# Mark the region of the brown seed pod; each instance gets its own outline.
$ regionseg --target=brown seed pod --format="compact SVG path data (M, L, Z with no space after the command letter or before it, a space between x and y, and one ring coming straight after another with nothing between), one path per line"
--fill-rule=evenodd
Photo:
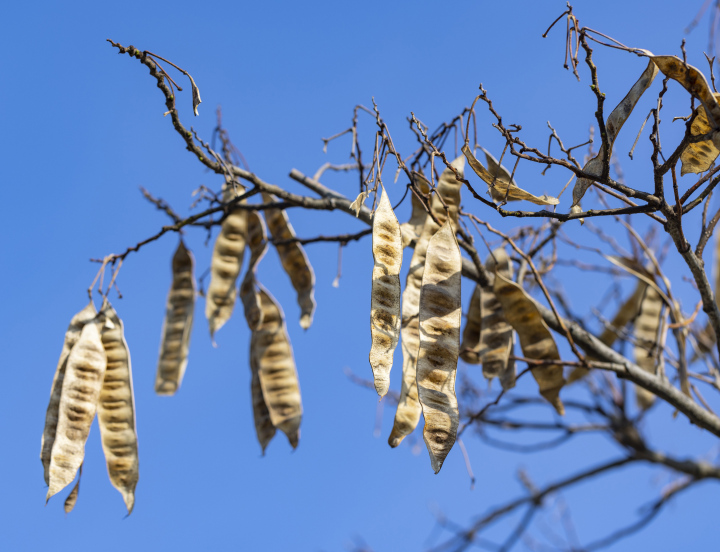
M395 447L416 428L422 409L417 397L416 373L419 344L419 299L428 245L431 237L441 228L431 217L427 217L423 230L415 246L402 298L402 309L401 344L403 355L403 377L400 396L392 430L388 440L390 446ZM462 182L456 179L454 172L447 167L440 176L435 193L430 204L431 212L442 225L449 217L454 230L457 226L457 220ZM465 161L464 157L460 157L451 162L462 177ZM447 213L437 194L441 196L448 208Z
M512 388L515 384L515 368L514 361L510 359L513 351L514 341L513 327L506 320L502 306L495 293L493 287L489 286L481 289L482 316L479 353L483 368L483 374L488 380L498 376L504 389ZM498 273L509 280L512 280L513 270L512 263L504 249L498 247L486 260L486 270L491 274Z
M112 484L121 494L128 510L128 514L132 513L135 499L135 489L139 476L139 464L131 364L129 350L124 337L123 323L111 305L107 303L101 314L103 320L101 338L107 358L107 366L97 406L98 421L109 477Z
M84 449L92 421L95 416L97 405L105 374L107 359L101 340L97 322L88 322L83 327L77 342L68 355L60 402L57 429L50 460L48 499L64 488L73 481L84 458Z
M172 260L172 284L167 300L166 313L163 325L159 359L155 384L155 392L159 395L174 395L181 385L187 364L194 312L195 298L194 260L192 254L181 239Z
M294 358L285 325L282 310L275 300L264 288L260 287L260 297L263 314L262 321L258 329L252 332L250 348L250 361L252 370L257 370L265 403L268 409L272 425L285 433L293 448L297 447L299 438L299 430L302 414L301 398Z
M79 491L80 482L82 474L83 464L81 464L79 469L76 483L70 493L67 497L64 503L64 508L65 514L69 514L74 508L77 502Z
M482 319L481 296L481 286L476 283L468 308L465 327L463 331L462 337L460 358L465 362L471 364L481 364L481 359L479 354L480 346L480 339Z
M240 286L240 297L244 307L245 317L250 329L254 330L258 328L262 321L262 313L259 294L256 288L256 274L257 266L267 250L267 234L265 224L261 216L256 211L251 211L248 215L248 246L250 249L250 260L246 273Z
M392 367L394 351L399 340L401 316L400 305L400 280L399 275L402 263L402 241L400 225L394 213L385 189L383 187L381 198L373 219L372 247L374 262L372 277L371 304L371 349L369 358L373 373L375 387L380 398L387 393L389 386L389 375Z
M206 315L209 323L211 338L229 319L233 310L236 298L236 282L241 270L247 237L247 210L236 209L230 211L222 223L220 232L216 240L211 262L211 277L206 296ZM229 202L235 197L235 191L232 185L226 184L223 191L223 202Z
M275 435L276 430L272 423L268 409L264 399L259 377L257 363L254 362L254 358L251 354L250 365L251 363L251 394L253 410L254 422L257 438L261 446L263 456L269 443Z
M420 297L419 320L420 335L417 365L417 379L418 395L425 421L423 435L430 457L433 470L438 474L447 455L455 442L459 420L458 404L455 392L455 384L460 343L461 307L461 279L462 259L450 221L446 221L442 227L431 239L428 247Z
M502 306L505 317L518 335L524 356L530 359L541 360L560 360L560 356L555 342L550 331L541 316L533 299L516 283L506 278L501 273L496 273L493 289ZM562 366L558 364L548 364L532 368L532 373L538 384L541 395L553 405L559 414L564 414L564 407L558 393L565 383Z
M297 242L288 243L275 245L283 267L297 293L297 301L301 309L300 326L304 329L308 329L312 323L313 315L316 306L314 296L315 275L311 265L302 245ZM296 237L294 230L285 211L280 209L268 209L264 211L268 228L274 241L279 242L292 239ZM270 194L263 193L263 198L266 203L275 202L276 198Z
M713 140L706 140L689 144L683 151L681 155L682 166L681 167L681 175L692 173L700 173L708 170L720 153L720 150L714 146ZM695 109L695 116L691 125L691 136L701 136L709 133L714 129L708 120L707 113L704 107L701 105ZM713 93L716 100L720 100L720 93Z
M50 399L46 415L45 425L42 438L40 459L43 465L45 483L49 486L49 472L52 448L55 440L59 414L59 409L68 356L79 338L84 325L94 319L97 313L92 301L72 318L65 335L63 347L53 380Z
M413 191L410 191L412 211L411 216L409 221L400 225L402 236L402 242L403 248L407 247L412 241L418 239L421 233L428 215L423 203L416 195ZM412 176L414 184L424 196L428 196L430 189L430 184L423 174L413 171Z
M659 332L662 318L663 300L659 293L651 286L647 286L635 324L634 334L636 342L634 349L636 364L647 372L655 374L657 367L657 348L660 337ZM641 409L648 409L655 401L655 395L641 387L635 386L636 402Z

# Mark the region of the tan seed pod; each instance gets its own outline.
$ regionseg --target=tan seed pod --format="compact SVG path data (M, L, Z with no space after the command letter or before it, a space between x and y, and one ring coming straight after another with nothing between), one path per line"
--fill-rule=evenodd
M49 472L49 488L47 494L47 500L60 491L73 481L84 458L84 448L96 411L106 369L107 359L100 336L97 322L89 322L83 326L79 339L68 355L60 402L56 437L52 448Z
M455 392L455 384L460 343L461 307L461 280L462 258L450 221L446 221L442 227L430 240L420 296L419 323L420 333L417 367L417 378L418 394L425 421L423 435L435 473L439 472L445 459L455 442L459 420L458 404Z
M49 472L52 448L55 441L59 414L59 409L68 356L79 339L83 326L95 318L97 312L92 301L72 318L65 335L63 347L53 380L50 399L46 415L45 425L42 438L40 459L43 465L45 483L49 486Z
M264 399L268 409L272 425L285 433L293 448L297 447L299 438L299 430L302 414L301 398L296 368L292 350L286 329L282 310L275 300L264 288L260 287L260 296L263 315L262 322L258 329L252 332L250 351L251 367L256 365Z
M560 360L560 356L555 342L550 331L541 316L533 299L520 286L497 272L493 288L496 295L502 306L506 319L517 333L519 337L522 350L525 357L536 360ZM549 364L532 368L532 373L539 386L540 394L553 405L559 414L564 414L564 407L559 397L559 392L565 382L563 375L563 367L559 364Z
M487 170L475 157L470 147L466 143L461 149L472 169L488 186L490 195L495 202L522 200L528 201L538 205L556 205L560 202L557 198L545 195L538 197L518 187L511 175L505 168L500 165L490 153L483 149L485 153L488 164Z
M692 173L700 173L709 169L720 153L720 151L715 146L712 140L703 140L705 141L688 144L681 154L681 175ZM711 132L713 128L708 120L707 113L704 107L701 104L695 111L695 117L691 125L691 136L697 136L704 135ZM720 100L720 93L713 93L716 100Z
M395 447L416 428L422 411L417 395L416 373L419 344L419 301L428 245L430 240L440 227L431 217L427 217L421 234L416 243L406 281L406 285L402 297L402 305L401 346L403 354L403 376L400 396L392 430L388 440L390 446ZM431 211L441 224L449 218L437 193L441 196L448 207L449 216L453 229L456 229L462 182L456 179L454 172L447 167L441 175L430 204ZM462 176L465 162L464 157L459 157L451 163Z
M316 304L314 298L315 274L302 245L297 242L275 245L283 267L288 275L297 294L297 302L301 309L300 326L304 329L308 329L311 325ZM285 211L280 209L268 209L264 211L268 228L274 241L280 241L292 239L296 237L294 230ZM277 201L275 197L270 194L263 193L263 198L266 203Z
M383 187L381 198L373 219L372 249L374 261L372 276L371 305L371 348L369 359L373 373L375 388L380 398L387 393L390 381L389 376L393 361L394 352L399 340L401 319L400 298L401 291L399 274L401 268L403 251L400 225L394 213L385 189Z
M510 359L514 346L514 338L513 329L506 319L501 303L497 297L492 286L481 288L481 305L482 316L479 353L483 368L483 375L488 379L498 377L504 390L515 386L515 366L514 361ZM486 269L491 274L497 273L511 281L513 272L512 262L503 248L497 248L486 260Z
M263 456L269 443L275 435L276 430L272 423L268 409L264 399L262 388L260 382L257 363L255 361L255 357L251 355L250 361L251 367L251 395L252 401L254 422L257 438L261 446Z
M130 354L124 335L123 323L109 302L100 314L104 320L101 337L107 358L107 366L98 403L98 423L109 476L112 485L121 493L129 514L133 511L135 496L135 489L139 476L138 446Z
M402 236L402 242L403 248L407 247L412 241L418 239L421 233L428 215L424 205L420 199L411 190L411 204L412 208L410 220L400 225ZM412 175L415 185L423 195L428 196L430 189L430 184L423 174L413 171Z
M647 372L655 374L657 366L657 348L660 337L659 333L663 303L662 297L652 286L648 285L640 307L640 311L635 323L634 335L636 342L634 349L636 364ZM641 387L635 386L636 402L640 408L647 409L654 403L655 395Z
M194 258L181 239L172 259L172 284L167 298L166 313L163 325L159 359L155 383L155 392L159 395L174 395L181 385L187 364L193 320L196 291L194 275Z
M251 211L248 215L248 246L250 250L250 260L246 273L240 286L240 297L244 307L245 317L250 329L254 330L258 328L262 321L262 313L259 294L256 288L256 274L257 266L267 250L267 234L265 224L261 216L256 211Z
M625 97L612 111L605 124L607 139L609 145L607 155L611 155L614 142L619 132L636 105L642 95L652 83L658 72L658 66L651 60L644 71ZM580 202L587 190L595 180L584 178L578 178L573 189L573 202L570 211L574 213L581 212ZM599 177L602 173L605 162L605 148L601 147L599 153L587 162L583 168L584 172Z
M206 316L209 322L211 336L225 324L232 314L236 298L236 282L241 270L247 237L247 215L248 211L240 209L230 211L222 223L220 232L215 243L211 264L211 277L206 296ZM235 197L235 191L232 185L226 184L223 193L223 202L229 202Z
M69 514L74 508L77 502L81 477L84 464L81 464L79 469L76 483L70 493L67 497L64 503L64 508L65 514Z
M481 364L481 359L479 353L482 318L481 299L481 286L477 283L471 297L466 318L466 323L463 332L462 337L460 358L465 362L471 364Z

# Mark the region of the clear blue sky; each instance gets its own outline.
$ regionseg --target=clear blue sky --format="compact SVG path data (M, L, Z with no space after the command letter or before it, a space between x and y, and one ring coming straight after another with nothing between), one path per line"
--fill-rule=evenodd
M240 312L217 334L218 349L212 348L199 298L188 369L181 391L173 398L154 396L153 384L172 253L178 239L171 235L129 257L117 281L125 298L113 302L124 323L133 361L141 469L135 512L127 520L120 495L108 481L96 425L90 434L78 507L65 519L62 493L44 507L45 488L38 453L50 387L68 319L86 303L86 290L98 268L87 259L121 251L157 230L167 219L141 198L140 185L187 214L192 191L204 184L217 190L222 182L188 154L164 113L163 98L144 67L110 47L105 38L160 54L191 72L203 93L199 117L192 118L189 86L178 98L182 119L208 141L215 124L215 107L222 105L225 124L253 170L265 180L305 193L286 176L293 167L311 175L324 162L346 163L350 144L343 138L323 153L321 139L348 127L353 106L375 98L400 150L410 153L415 145L405 122L411 111L433 128L471 103L482 81L508 122L521 122L525 139L543 149L547 143L546 123L549 119L569 145L585 141L594 110L587 72L580 83L562 67L565 29L559 25L546 40L540 36L566 5L560 0L543 2L336 2L12 2L3 6L0 105L3 199L0 237L2 298L0 344L3 352L0 415L2 494L0 505L0 547L4 550L254 550L337 551L359 536L378 552L422 549L433 541L433 512L440 511L459 524L522 492L514 474L520 464L543 483L618 453L602 439L582 438L562 451L526 456L497 451L472 438L465 440L479 482L472 491L458 446L452 451L439 475L433 474L423 445L417 454L409 444L392 451L386 443L393 416L390 406L383 412L381 437L373 437L378 398L346 379L344 367L369 378L369 291L372 262L369 240L344 249L342 280L334 289L338 247L316 244L306 248L316 271L318 308L312 329L302 332L292 289L272 250L260 266L260 279L283 304L298 366L305 410L300 447L294 452L279 434L262 458L254 434L249 389L248 330ZM674 55L701 1L577 2L575 10L581 22L634 46ZM668 481L650 469L632 468L601 483L564 492L583 543L603 534L635 512L635 507L658 495ZM617 545L613 550L707 550L717 547L717 484L708 483L674 501L650 529ZM654 443L681 456L717 451L716 441L661 406L648 426ZM601 85L613 106L641 73L646 62L624 53L597 50ZM292 222L301 237L363 229L348 216L291 211ZM625 178L648 190L647 129L634 162L624 162ZM689 61L700 66L708 35L706 20L688 39ZM201 274L209 264L210 250L201 231L187 237ZM659 89L659 80L628 123L626 151ZM480 143L497 152L501 141L481 107ZM536 185L537 193L557 193L568 178L555 169ZM325 183L352 197L357 193L357 179L328 174ZM666 117L687 113L686 97L672 84ZM589 287L584 274L567 269L566 292L571 295ZM670 270L688 304L693 300L679 270ZM476 212L504 229L509 224L477 205ZM585 292L576 305L580 311L600 299ZM400 361L392 372L392 386L399 389ZM375 131L370 120L362 122L366 139ZM404 181L388 191L398 201ZM477 367L460 366L461 374L477 374ZM528 169L518 180L540 178Z

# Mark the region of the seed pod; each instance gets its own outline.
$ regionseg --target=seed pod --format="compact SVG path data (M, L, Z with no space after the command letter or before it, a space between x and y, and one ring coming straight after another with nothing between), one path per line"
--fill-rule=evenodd
M66 515L70 513L74 508L76 504L79 492L80 480L81 480L83 465L85 464L81 464L79 469L76 483L70 493L67 497L64 503L64 510Z
M657 366L657 348L660 336L659 331L661 323L661 315L663 304L662 298L652 286L647 287L635 325L634 333L636 344L634 348L636 364L647 372L655 374ZM635 386L636 402L640 408L647 409L654 403L655 395L641 387Z
M96 410L106 368L107 359L101 340L97 322L89 322L83 326L79 339L68 355L60 402L56 437L52 448L49 472L49 486L47 500L71 483L83 461L85 444Z
M412 209L410 220L400 225L402 236L402 242L403 248L407 247L412 241L418 239L421 233L428 215L424 205L420 199L412 191L410 192ZM423 174L413 171L412 176L415 185L423 195L428 196L430 189L430 184Z
M500 379L503 389L509 389L515 386L515 368L514 361L509 358L513 351L514 342L513 329L506 319L502 306L495 293L493 287L489 286L481 289L482 315L479 355L481 359L483 368L483 374L488 380L496 377ZM497 273L511 281L513 271L512 263L504 249L498 247L486 261L486 269L490 274Z
M419 299L428 245L431 237L441 228L431 217L427 217L423 230L415 246L402 298L402 323L401 328L403 360L403 377L400 396L392 430L388 442L391 447L397 447L402 440L414 430L419 420L422 409L417 396L416 372L419 343ZM453 229L457 228L457 220L460 198L461 182L455 178L455 173L447 167L441 175L436 188L436 193L430 203L431 212L442 225L448 218L448 212ZM462 176L465 162L464 157L459 157L451 163ZM448 207L447 213L437 194L441 196Z
M267 250L267 235L264 221L260 215L255 211L251 211L248 215L248 246L250 249L250 258L249 265L240 287L240 298L243 303L246 320L250 329L254 330L258 328L262 321L262 313L259 294L256 289L256 272L257 266Z
M63 347L53 380L50 399L46 415L45 425L42 438L40 459L43 465L45 484L50 485L49 473L52 449L55 441L59 414L59 409L68 356L79 338L83 327L95 317L97 313L92 301L72 318L65 335Z
M312 323L313 315L316 306L314 296L315 275L308 258L301 244L297 242L288 243L275 245L284 269L290 278L292 284L297 293L297 302L301 309L300 326L304 329L308 329ZM274 241L280 241L292 239L297 237L285 211L280 209L268 209L264 211L268 228ZM263 193L264 202L273 202L277 199L269 194Z
M250 359L251 369L251 395L252 401L254 422L257 438L261 446L263 457L267 446L274 436L276 432L276 430L272 423L268 409L266 404L264 398L258 372L258 367L255 361L255 356L251 355Z
M232 314L236 298L236 281L241 271L247 236L247 210L236 209L230 211L222 223L220 232L215 243L211 264L211 279L207 290L206 311L206 316L209 322L211 336L225 324ZM229 202L236 196L233 185L226 184L223 193L223 202Z
M533 299L517 284L497 273L493 288L496 296L502 305L503 311L506 319L517 333L519 337L523 355L528 358L538 360L560 360L560 356L555 342L550 331L541 316ZM548 364L532 368L532 373L538 384L541 395L553 405L559 414L564 415L564 407L558 393L565 383L562 366L558 364Z
M260 296L263 315L262 322L257 330L252 332L250 351L251 368L256 365L264 399L268 409L272 425L286 434L293 448L297 448L299 437L299 430L302 414L302 406L297 374L291 346L288 337L281 308L265 289L260 287Z
M182 238L172 259L172 284L167 300L166 313L163 325L160 353L155 384L155 392L159 395L174 395L181 385L187 364L194 312L195 296L194 261L192 253L186 248Z
M482 318L481 299L481 286L476 283L468 308L465 327L463 331L460 357L465 362L471 364L481 364L481 359L479 353Z
M402 263L402 240L400 226L384 188L383 187L381 198L373 219L373 232L372 247L374 262L372 277L371 306L371 349L369 358L373 373L375 388L381 398L387 393L389 386L389 375L392 367L394 351L399 340L401 315L400 306L400 280L399 275Z
M461 307L461 279L462 259L450 221L446 221L442 227L430 240L420 296L419 322L420 334L417 367L417 380L418 394L425 421L423 435L430 457L433 470L438 474L447 455L455 442L459 420L458 404L455 392L455 384L460 343Z
M112 484L121 494L128 510L128 515L132 512L135 499L134 494L139 475L138 446L130 354L124 337L123 324L112 306L108 303L102 313L104 320L101 337L107 358L107 366L98 403L98 423L110 480Z
M720 150L714 146L713 140L704 140L704 141L688 144L681 154L681 175L692 173L700 173L708 170L720 153ZM695 116L691 125L691 134L693 137L707 134L711 132L713 128L708 120L707 113L704 106L700 105L695 109ZM715 100L720 100L720 94L714 93Z

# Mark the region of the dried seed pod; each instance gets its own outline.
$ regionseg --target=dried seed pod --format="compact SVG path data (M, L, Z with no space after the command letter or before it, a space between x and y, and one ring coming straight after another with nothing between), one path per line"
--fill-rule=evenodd
M257 438L261 446L263 456L265 453L266 447L275 435L276 430L272 423L268 409L264 399L262 388L260 382L257 363L255 362L255 358L252 354L250 358L251 370L251 392L254 422Z
M662 297L652 286L648 286L640 307L640 311L635 323L634 333L636 344L634 348L636 364L647 372L655 374L657 366L657 348L660 337L659 333L663 303ZM655 395L641 387L635 386L636 402L640 408L647 409L654 403Z
M109 302L100 314L104 320L102 327L101 339L107 358L107 366L97 407L99 428L109 476L111 483L121 494L128 510L128 514L132 513L135 499L135 489L139 476L138 446L130 354L124 335L123 323Z
M68 355L59 408L59 414L55 441L52 448L50 461L48 499L71 483L75 477L79 467L83 462L85 445L92 421L95 415L106 368L107 358L101 340L97 322L88 322L83 326L79 339Z
M285 433L293 448L297 447L299 438L299 430L302 414L302 406L297 374L292 350L287 333L281 308L270 294L260 286L260 296L263 315L262 322L258 329L252 332L250 351L251 367L256 366L265 402L273 426Z
M240 287L240 297L243 304L246 320L250 329L254 330L258 328L262 321L262 313L259 294L256 289L256 274L257 266L267 250L267 234L265 224L261 216L256 211L251 211L248 215L248 246L250 249L250 258L249 265Z
M506 319L517 333L519 337L523 355L528 358L538 360L560 360L560 356L555 342L550 331L541 316L533 299L525 292L521 286L498 273L495 277L493 289L502 306ZM558 393L565 383L562 365L553 363L532 368L532 373L538 384L541 395L553 405L559 414L564 414L564 407Z
M455 385L460 342L461 308L461 279L462 259L450 221L446 221L439 231L431 238L428 247L420 297L419 314L420 337L417 364L417 379L418 395L425 421L423 435L435 473L439 472L446 457L456 440L459 416Z
M709 169L720 153L720 150L714 146L713 140L706 140L689 144L683 151L681 155L681 175L692 173L700 173ZM695 116L691 125L691 136L700 136L710 133L713 129L708 119L706 109L701 105L695 109ZM713 93L716 100L720 100L720 93Z
M172 284L167 298L166 313L163 325L159 359L155 383L155 392L159 395L174 395L181 385L187 364L194 311L195 299L194 258L181 239L172 259Z
M611 156L614 142L619 132L636 105L642 95L652 83L658 72L658 66L651 60L644 71L625 97L612 111L605 124L608 148L601 147L599 153L587 162L583 168L583 172L599 177L602 173L606 159L605 155ZM573 189L573 202L571 208L571 213L581 212L580 202L587 190L593 183L593 179L583 178L578 178Z
M415 246L402 298L402 307L401 344L403 355L403 376L400 396L392 430L388 440L390 446L395 447L416 428L422 409L417 396L416 372L419 343L419 299L428 245L431 237L441 228L431 217L427 217L423 230ZM456 179L454 172L447 167L440 176L430 207L432 213L442 225L449 217L454 230L457 226L457 220L462 182ZM462 176L465 162L464 157L459 157L451 163ZM441 196L448 208L447 213L437 194Z
M381 398L387 393L389 386L389 375L392 367L394 351L399 340L401 316L400 303L400 280L399 275L402 263L402 240L400 226L384 188L373 219L372 247L374 262L372 277L371 304L371 349L369 358L373 373L375 388Z
M308 329L311 325L316 304L314 298L315 275L311 265L302 245L297 242L275 245L283 267L290 278L292 284L297 293L297 302L301 309L300 326L304 329ZM268 209L264 211L268 228L274 241L279 242L297 237L285 211L280 209ZM273 202L277 199L270 194L263 193L264 202Z
M209 322L211 336L225 324L232 314L236 298L236 282L241 270L247 237L247 210L236 209L230 211L222 223L220 232L215 243L211 264L211 277L206 296L206 316ZM235 197L235 191L232 185L226 184L223 191L223 202L229 202Z
M49 486L49 472L52 448L55 441L59 414L59 409L68 356L79 339L83 326L95 318L97 312L92 301L72 318L65 335L63 347L53 380L50 399L46 415L45 425L42 438L40 459L43 465L45 483Z
M479 355L481 359L483 368L483 374L488 380L498 376L504 389L512 388L515 384L515 368L514 361L509 358L513 351L514 339L512 326L507 322L502 306L495 293L493 287L489 286L481 289L482 316ZM512 262L503 248L498 248L486 259L486 269L490 274L497 273L509 280L512 280L513 270Z
M74 508L77 502L79 491L80 482L84 463L80 465L80 466L76 483L70 493L67 497L64 503L64 508L65 514L69 514Z
M488 185L489 192L494 202L498 202L520 200L526 200L538 205L556 205L560 202L557 198L545 195L538 197L518 187L511 175L505 168L500 165L490 153L483 149L485 153L488 164L487 170L475 157L470 147L466 143L461 149L471 167L478 176Z
M400 225L402 236L402 242L403 248L407 247L412 241L418 239L421 233L428 215L425 207L422 201L412 191L410 192L412 209L410 220ZM428 196L430 189L430 184L423 174L413 171L412 176L414 184L424 196Z
M481 359L479 354L480 346L480 339L482 319L481 298L481 286L477 283L471 297L466 318L466 322L462 337L460 358L465 362L471 364L481 364Z

